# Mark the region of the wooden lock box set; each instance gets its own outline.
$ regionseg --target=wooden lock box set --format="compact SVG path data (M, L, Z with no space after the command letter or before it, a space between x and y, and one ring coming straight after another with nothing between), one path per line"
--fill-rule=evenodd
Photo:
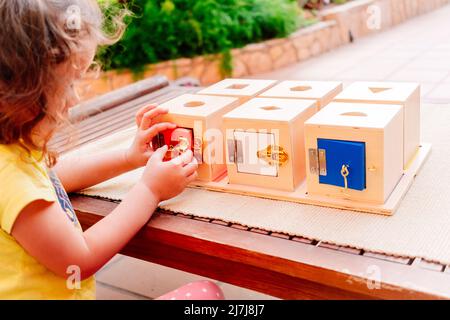
M196 94L186 94L161 104L170 111L157 120L174 122L178 128L158 134L151 143L154 149L166 144L169 148L165 161L191 149L199 163L198 180L191 186L212 190L322 206L389 215L393 214L431 150L431 145L420 142L420 88L418 84L408 83L398 83L356 82L344 88L341 82L253 80L248 79L226 79L200 91Z

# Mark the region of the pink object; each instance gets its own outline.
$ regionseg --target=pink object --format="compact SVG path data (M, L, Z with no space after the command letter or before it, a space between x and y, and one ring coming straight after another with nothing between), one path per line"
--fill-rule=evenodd
M179 288L164 295L155 300L224 300L224 296L222 290L214 283L210 281L199 281L191 283Z

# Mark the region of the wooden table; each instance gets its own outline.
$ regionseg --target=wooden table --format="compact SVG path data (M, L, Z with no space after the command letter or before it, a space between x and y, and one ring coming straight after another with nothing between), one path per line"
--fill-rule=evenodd
M214 220L193 217L166 211L158 210L151 220L123 250L122 254L244 287L285 299L423 299L450 298L450 267L425 261L412 257L392 257L281 234L273 233ZM162 102L185 92L195 92L199 88L170 86L164 78L158 77L144 81L90 102L86 105L74 110L73 117L83 120L76 125L79 136L73 143L68 145L64 134L55 137L51 145L64 153L76 147L130 126L134 120L135 111L147 102ZM118 202L73 194L71 199L83 228L88 228L114 209Z

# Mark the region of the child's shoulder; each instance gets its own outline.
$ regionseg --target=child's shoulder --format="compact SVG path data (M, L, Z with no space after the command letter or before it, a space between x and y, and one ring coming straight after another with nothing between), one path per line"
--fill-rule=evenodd
M14 145L10 145L0 144L0 161L2 161L2 162L10 159L14 157L17 149L18 148Z
M42 161L38 161L33 155L33 153L29 153L24 149L16 145L6 145L0 144L0 181L3 181L2 186L3 187L6 181L14 182L14 184L23 184L23 183L36 185L40 187L49 186L50 179L49 178L45 166Z
M18 160L20 159L20 155L19 151L17 147L13 145L6 145L0 144L0 174L4 173L5 172L14 167L17 167L18 169L22 166L20 162ZM23 166L26 166L26 163L24 163Z
M0 145L0 228L9 234L12 230L15 221L24 207L33 201L42 199L51 202L55 201L56 197L53 189L51 181L46 172L37 161L33 161L33 158L29 153L28 156L13 146L5 145Z

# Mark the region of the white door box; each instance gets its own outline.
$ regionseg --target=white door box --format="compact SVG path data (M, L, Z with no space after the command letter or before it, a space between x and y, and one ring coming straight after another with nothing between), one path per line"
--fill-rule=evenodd
M322 81L282 81L261 94L260 97L284 98L311 99L317 102L318 109L322 108L332 101L335 96L341 92L343 87L342 82Z
M379 104L386 104L401 105L404 109L404 140L403 145L404 157L403 161L405 170L416 154L420 145L420 88L419 84L415 83L387 82L355 82L344 89L334 100L337 102L355 102Z
M233 137L236 144L239 148L242 160L236 161L237 168L237 172L242 173L262 175L276 177L278 176L278 170L277 166L272 165L263 159L258 158L257 154L258 150L264 150L269 146L275 145L275 134L271 133L266 133L235 130ZM250 146L252 145L256 146L253 148L244 148L241 146Z
M331 103L305 122L305 137L307 176L307 190L309 194L359 201L368 203L383 204L396 186L403 173L403 152L402 148L403 134L403 107L396 105L379 105L375 109L372 104L349 103Z
M223 118L227 148L227 172L230 183L256 186L291 191L305 178L304 129L304 122L316 112L316 103L312 100L286 99L254 98L228 113Z

